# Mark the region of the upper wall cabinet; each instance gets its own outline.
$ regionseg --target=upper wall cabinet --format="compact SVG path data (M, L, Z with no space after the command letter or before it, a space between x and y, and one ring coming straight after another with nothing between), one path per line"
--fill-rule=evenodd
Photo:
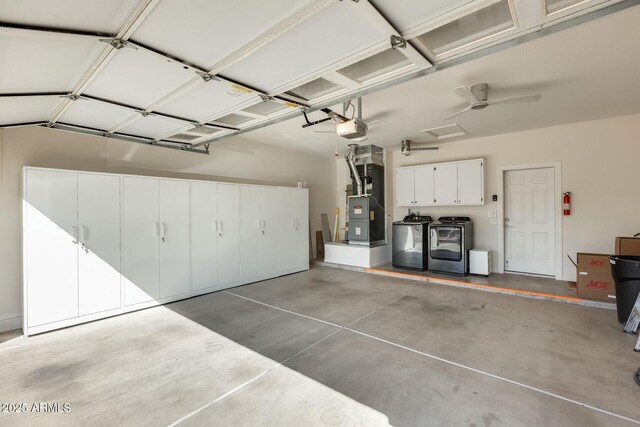
M484 158L465 161L423 165L397 168L395 186L396 206L446 206L469 205L484 205Z

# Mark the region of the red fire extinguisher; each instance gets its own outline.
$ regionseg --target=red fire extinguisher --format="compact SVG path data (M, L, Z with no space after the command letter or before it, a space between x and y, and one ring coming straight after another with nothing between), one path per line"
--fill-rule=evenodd
M563 215L568 217L571 213L571 194L570 192L567 192L563 193Z

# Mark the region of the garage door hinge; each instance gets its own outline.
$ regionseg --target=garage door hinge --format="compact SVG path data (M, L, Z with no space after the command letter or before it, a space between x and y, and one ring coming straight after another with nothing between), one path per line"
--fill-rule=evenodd
M103 38L98 40L101 42L107 43L109 44L116 49L119 50L125 47L128 47L137 50L137 46L130 44L125 40L117 38Z
M403 37L395 35L391 35L390 38L391 48L393 49L402 48L402 49L406 48L407 44L406 40Z
M70 94L66 95L63 95L60 97L65 98L71 101L75 101L81 98L79 95L75 94Z
M205 72L196 70L195 72L206 82L208 82L212 80L219 81L221 80L212 74Z

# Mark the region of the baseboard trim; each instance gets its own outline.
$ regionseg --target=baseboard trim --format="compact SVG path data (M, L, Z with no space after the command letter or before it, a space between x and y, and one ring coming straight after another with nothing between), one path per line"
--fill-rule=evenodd
M19 329L21 329L22 325L22 318L21 316L17 316L15 317L9 317L2 319L0 319L0 332L4 332Z

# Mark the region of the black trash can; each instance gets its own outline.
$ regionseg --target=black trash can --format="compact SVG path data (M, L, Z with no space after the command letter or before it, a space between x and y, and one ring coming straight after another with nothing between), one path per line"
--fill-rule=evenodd
M634 306L640 290L640 256L632 256L619 255L610 257L612 274L615 282L617 310L618 319L620 323L625 324L629 317Z

